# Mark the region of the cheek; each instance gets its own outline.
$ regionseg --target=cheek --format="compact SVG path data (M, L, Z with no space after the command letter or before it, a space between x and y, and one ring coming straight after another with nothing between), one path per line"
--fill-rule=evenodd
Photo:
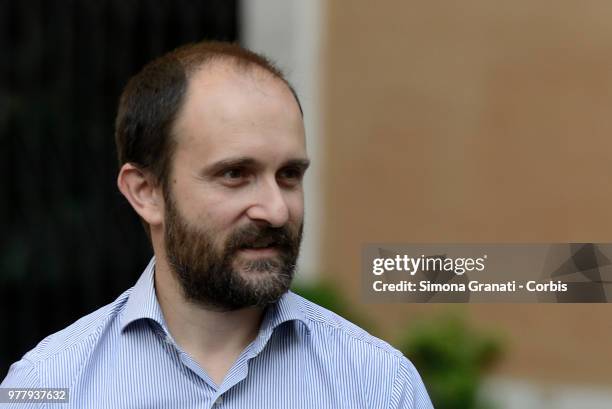
M241 201L234 198L213 197L209 196L205 200L193 201L191 206L195 216L195 220L205 226L213 232L222 234L222 233L236 224L245 210L245 204Z
M301 193L289 197L285 200L289 209L291 219L297 222L302 222L304 215L304 207L303 194Z
M220 233L234 224L241 212L241 208L234 202L207 203L201 207L197 215L198 220L202 223L206 225L215 232Z
M180 205L182 213L194 223L212 232L221 232L235 221L243 210L245 201L235 195L229 195L224 192L201 183L184 183L181 185L177 185L177 189L180 193Z

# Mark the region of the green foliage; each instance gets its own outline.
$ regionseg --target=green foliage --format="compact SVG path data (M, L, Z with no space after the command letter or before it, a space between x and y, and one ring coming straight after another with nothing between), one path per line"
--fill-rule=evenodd
M400 346L401 350L413 363L419 371L428 390L435 408L440 409L471 409L486 407L477 398L479 385L486 370L501 357L501 342L498 336L474 330L468 326L464 320L456 316L445 316L421 322L413 326L406 334Z

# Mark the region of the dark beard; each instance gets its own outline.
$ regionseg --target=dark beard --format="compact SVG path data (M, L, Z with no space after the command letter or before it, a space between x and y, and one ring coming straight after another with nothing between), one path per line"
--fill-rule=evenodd
M230 234L222 247L215 243L214 235L209 231L197 229L189 225L179 213L171 193L165 201L165 249L170 269L174 271L186 299L212 309L223 311L229 311L254 306L262 307L277 301L289 288L293 277L303 230L303 224L292 232L288 226L276 228L268 226L260 227L254 224L238 229ZM278 252L277 256L253 260L241 259L237 252L242 248L247 247L259 239L273 239Z

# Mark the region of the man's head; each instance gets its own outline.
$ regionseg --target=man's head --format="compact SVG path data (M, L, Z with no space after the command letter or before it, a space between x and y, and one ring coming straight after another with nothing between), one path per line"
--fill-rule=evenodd
M187 299L207 306L225 310L270 303L287 290L291 281L300 243L303 217L302 176L308 164L301 110L295 94L279 71L263 58L235 45L219 43L200 43L181 48L149 64L129 82L121 98L116 125L116 138L121 168L118 180L119 187L149 229L156 255L165 259L177 278Z

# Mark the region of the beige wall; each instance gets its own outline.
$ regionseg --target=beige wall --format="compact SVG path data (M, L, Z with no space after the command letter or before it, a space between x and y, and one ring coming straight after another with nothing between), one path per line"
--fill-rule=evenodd
M612 230L612 88L612 3L605 1L558 2L536 0L498 1L328 1L322 96L324 107L326 224L323 233L323 271L345 289L347 296L381 324L382 335L393 341L399 323L446 307L427 305L366 306L360 301L360 246L372 242L612 242ZM612 385L612 305L471 305L461 306L479 326L500 328L510 335L510 347L500 373L547 380L580 382L585 381Z

